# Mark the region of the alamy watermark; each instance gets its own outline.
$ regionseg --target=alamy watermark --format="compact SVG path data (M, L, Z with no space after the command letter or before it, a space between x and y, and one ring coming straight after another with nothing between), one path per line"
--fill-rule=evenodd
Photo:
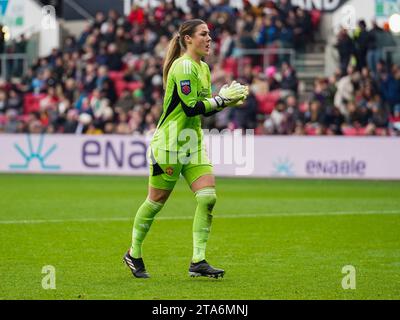
M344 290L352 289L352 290L356 289L356 270L354 266L350 265L347 265L342 268L342 274L346 274L345 275L342 279L341 285Z
M344 29L352 32L356 30L357 26L357 16L355 7L352 5L345 5L339 10L337 18L333 18L333 26L335 33L339 32L342 29Z
M52 30L56 29L56 11L54 7L50 5L47 5L42 7L42 16L41 25L42 29L47 30Z
M41 286L42 285L43 290L52 290L56 289L56 271L54 266L50 265L47 265L42 267L42 271L41 273L46 275L42 278Z
M168 152L158 152L150 155L150 160L159 164L198 164L207 163L209 159L214 165L235 165L235 175L251 175L254 171L255 163L255 153L254 130L250 129L244 130L232 130L225 129L221 131L214 129L197 129L189 128L179 129L177 121L170 121L166 130L156 132L153 139L154 147L160 150L168 150ZM200 151L206 147L202 145L203 141L208 147L208 153Z
M249 175L253 173L255 168L255 140L254 130L248 129L243 132L242 130L236 130L232 131L225 129L220 132L217 129L205 130L206 136L208 140L212 163L228 165L235 165L235 175Z

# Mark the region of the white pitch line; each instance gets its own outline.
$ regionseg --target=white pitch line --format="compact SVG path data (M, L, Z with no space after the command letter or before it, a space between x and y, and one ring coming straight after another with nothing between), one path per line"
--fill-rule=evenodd
M360 212L350 211L322 212L313 212L301 213L297 212L289 213L277 213L255 214L246 214L224 215L220 215L216 214L214 217L218 219L255 218L280 217L290 217L313 216L324 216L347 215L377 215L381 214L385 215L396 214L400 214L400 210L383 210L381 211L364 211ZM96 218L65 219L33 220L0 220L0 224L43 224L48 223L83 222L121 222L132 221L134 220L134 216L132 217ZM160 216L155 218L158 220L189 220L193 219L193 216Z

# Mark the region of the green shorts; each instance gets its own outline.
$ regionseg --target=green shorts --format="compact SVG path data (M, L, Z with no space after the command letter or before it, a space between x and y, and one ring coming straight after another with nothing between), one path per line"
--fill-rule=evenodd
M149 151L150 166L149 185L154 188L166 190L172 190L182 173L189 186L200 177L206 175L213 174L213 167L209 160L205 148L198 152L194 152L189 154L175 152L158 149L152 149L150 146Z

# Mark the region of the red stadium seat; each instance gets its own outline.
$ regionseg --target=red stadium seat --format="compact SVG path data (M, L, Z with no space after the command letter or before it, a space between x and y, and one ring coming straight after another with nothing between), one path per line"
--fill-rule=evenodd
M237 76L238 70L238 63L236 59L231 57L227 58L226 58L223 63L223 68L226 73L230 73L235 77Z
M362 128L358 128L357 131L357 135L363 136L367 135L366 131L366 127L360 127Z
M255 129L255 135L264 135L264 130L262 126L257 126Z
M22 114L24 115L20 115L18 116L18 120L26 123L29 121L29 115L27 114Z
M120 71L109 71L109 73L108 74L111 79L112 80L114 81L123 80L124 74L124 72Z
M258 112L261 113L265 114L269 114L274 110L275 106L280 98L281 93L280 90L274 90L270 92L265 94L256 94L256 99L258 103Z
M137 59L134 64L134 69L135 71L139 71L142 70L143 67L145 63L146 62L142 59Z
M305 131L306 135L316 135L317 131L317 128L311 125L306 125L305 127Z
M131 82L127 82L123 80L119 80L115 81L115 87L118 97L121 96L122 92L126 89L127 89L133 92L134 91L142 87L142 83L139 81Z
M375 130L375 134L379 136L387 136L388 134L388 130L385 128L376 128Z
M118 97L121 96L122 92L126 89L130 90L130 83L123 80L119 80L115 82L115 87Z
M346 136L354 136L358 135L358 132L356 128L352 127L346 127L342 129L343 134Z
M24 96L24 114L28 114L32 112L36 112L40 111L40 102L45 96L46 98L46 94L39 94L37 95L29 93Z
M128 82L127 84L127 88L132 91L134 91L138 89L142 88L142 83L140 81L137 81L133 82Z
M391 116L390 115L389 120L392 124L393 123L400 122L400 116L397 117Z

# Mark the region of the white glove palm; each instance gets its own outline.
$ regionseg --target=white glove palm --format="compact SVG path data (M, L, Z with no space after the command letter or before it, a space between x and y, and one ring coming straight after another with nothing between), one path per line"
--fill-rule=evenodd
M224 103L224 106L229 106L236 105L239 101L243 100L247 97L248 93L248 88L235 81L233 81L230 86L226 85L225 85L221 88L219 92L219 96L223 99Z
M248 86L241 85L244 87L244 97L238 101L233 105L231 105L235 107L238 106L243 105L244 101L247 97L249 94L249 90Z

